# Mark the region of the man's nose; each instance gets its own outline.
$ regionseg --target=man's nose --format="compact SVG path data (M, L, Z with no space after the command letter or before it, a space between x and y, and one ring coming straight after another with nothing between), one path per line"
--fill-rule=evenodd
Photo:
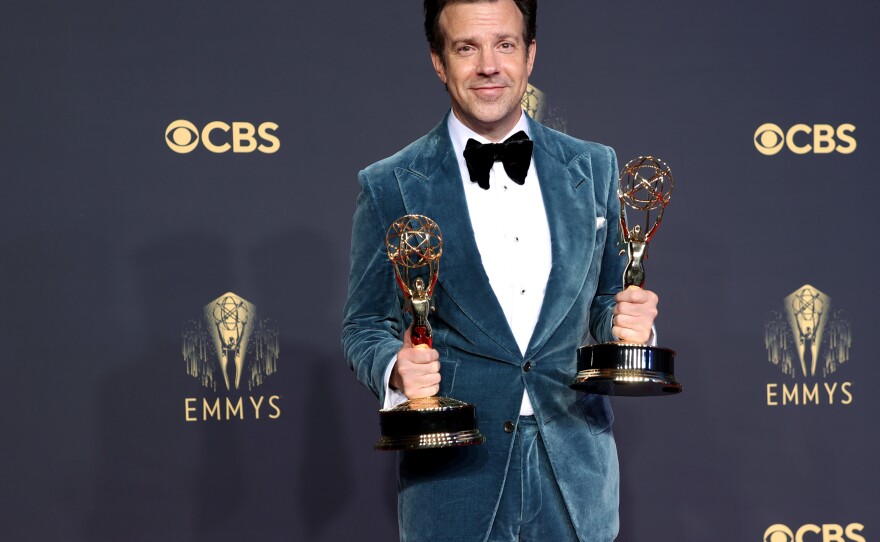
M485 75L492 75L498 72L498 60L494 48L489 47L481 49L479 56L478 69L478 73Z

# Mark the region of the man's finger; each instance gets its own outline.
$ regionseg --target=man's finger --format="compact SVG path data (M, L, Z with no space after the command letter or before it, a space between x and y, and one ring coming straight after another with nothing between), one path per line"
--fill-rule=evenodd
M653 292L649 290L645 290L636 286L631 286L615 295L615 300L619 303L629 303L640 304L647 303L656 305L659 300L658 296Z
M439 352L425 345L420 345L415 347L401 350L398 355L398 359L407 362L421 365L431 363L439 360Z

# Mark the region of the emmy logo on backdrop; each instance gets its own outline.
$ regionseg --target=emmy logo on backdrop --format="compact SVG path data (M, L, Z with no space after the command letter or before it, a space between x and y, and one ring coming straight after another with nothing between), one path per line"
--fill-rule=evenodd
M228 292L204 306L201 318L188 321L182 334L183 354L188 374L199 380L204 387L217 391L217 382L228 391L238 390L246 386L250 390L262 385L266 377L276 372L279 348L278 330L271 319L256 319L256 305L232 292Z
M578 373L570 386L574 389L592 393L627 396L646 396L676 394L682 391L682 386L674 378L674 351L664 348L620 342L583 346L578 349ZM638 158L627 163L619 178L620 228L628 260L623 276L623 288L642 287L645 279L644 263L649 243L661 222L664 210L670 199L674 184L669 167L659 158L648 156ZM638 219L632 225L627 218L627 206L636 213L644 215L644 228Z
M182 354L187 374L197 380L209 393L184 398L184 418L186 422L229 421L237 419L278 419L281 415L281 395L269 393L257 395L255 389L263 386L267 378L277 373L280 344L277 326L271 318L258 318L256 305L232 292L227 292L203 307L201 317L187 320L182 333Z
M390 227L386 236L387 254L394 268L396 281L405 296L404 310L412 314L411 342L414 348L432 348L433 334L427 315L432 311L432 297L439 273L439 261L442 254L443 241L440 229L434 221L422 215L407 215L395 221ZM434 396L412 399L392 408L379 411L381 436L375 447L380 450L409 450L453 447L483 443L484 437L477 428L475 407L452 398Z

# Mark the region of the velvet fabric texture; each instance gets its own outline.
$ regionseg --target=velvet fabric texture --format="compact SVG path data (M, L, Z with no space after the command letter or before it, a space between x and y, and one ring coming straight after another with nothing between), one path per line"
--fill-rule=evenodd
M541 438L535 416L520 416L516 429L513 446L501 499L493 523L488 542L577 542L578 540L554 475Z
M430 315L441 363L440 393L475 405L484 445L399 453L399 521L401 541L483 541L488 536L499 503L515 436L505 430L506 422L517 422L524 386L528 391L551 467L581 542L613 541L618 529L618 461L611 427L613 416L607 397L581 394L567 388L576 371L576 352L590 332L600 342L610 341L612 298L621 289L624 260L620 256L616 156L611 148L560 134L529 119L533 153L552 237L552 268L539 318L525 355L521 353L483 269L468 214L460 173L445 119L429 133L391 157L370 166L358 174L361 187L353 222L349 295L344 311L342 342L346 357L357 378L384 402L384 371L399 349L408 321L401 311L402 300L385 249L385 232L393 221L406 214L421 214L436 220L445 238L439 280L434 296L436 312Z

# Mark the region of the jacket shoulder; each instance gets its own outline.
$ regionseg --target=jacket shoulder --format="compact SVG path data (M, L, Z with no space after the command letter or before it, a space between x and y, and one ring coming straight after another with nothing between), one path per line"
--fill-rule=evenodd
M362 184L365 180L377 178L391 179L396 169L406 169L418 176L426 177L430 176L443 160L451 148L445 116L430 132L411 143L393 155L375 163L362 170L360 175Z
M426 141L429 136L425 135L414 141L394 154L378 161L364 168L361 172L363 177L371 179L384 177L391 173L397 168L407 167L420 152Z
M536 122L532 125L534 130L540 133L540 137L536 138L536 144L542 146L543 150L568 167L580 161L586 161L593 170L610 171L616 170L616 154L612 148L603 144L579 139L564 133L556 131Z

